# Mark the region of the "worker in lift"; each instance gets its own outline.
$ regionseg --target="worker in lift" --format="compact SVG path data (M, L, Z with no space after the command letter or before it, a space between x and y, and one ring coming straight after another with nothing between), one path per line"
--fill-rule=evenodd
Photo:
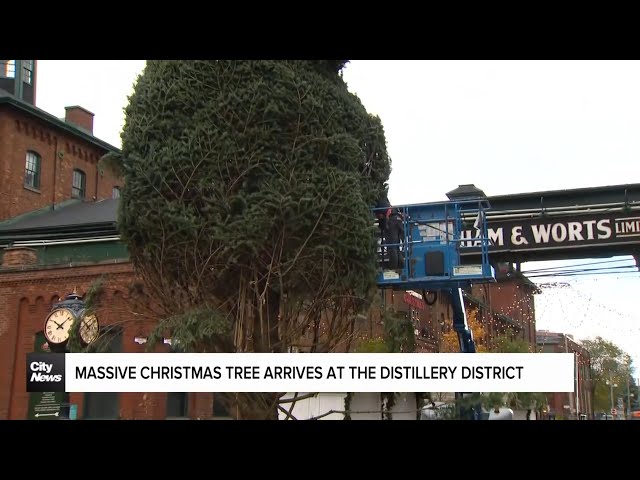
M375 212L379 227L382 250L383 263L384 265L384 249L386 248L388 255L388 262L387 269L396 270L401 268L404 262L400 248L400 244L404 236L404 232L401 212L397 209L393 209L385 194L377 203Z
M387 222L387 213L391 206L385 194L384 196L379 199L374 208L374 214L377 220L377 224L379 229L380 260L380 264L384 269L385 261L385 234Z

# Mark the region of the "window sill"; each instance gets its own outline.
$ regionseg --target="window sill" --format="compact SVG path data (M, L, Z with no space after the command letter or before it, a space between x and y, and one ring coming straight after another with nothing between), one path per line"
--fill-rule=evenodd
M186 417L166 417L165 420L190 420L190 418L185 416Z
M23 185L24 189L35 193L41 194L41 190L36 188L25 185Z

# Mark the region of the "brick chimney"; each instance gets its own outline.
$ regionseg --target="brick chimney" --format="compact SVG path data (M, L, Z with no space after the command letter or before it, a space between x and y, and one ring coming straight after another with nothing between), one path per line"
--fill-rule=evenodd
M65 120L66 122L82 129L93 135L93 125L94 113L91 112L79 106L69 106L65 108Z
M4 249L4 254L2 258L2 267L19 267L37 264L37 252L33 249L25 247L8 247Z

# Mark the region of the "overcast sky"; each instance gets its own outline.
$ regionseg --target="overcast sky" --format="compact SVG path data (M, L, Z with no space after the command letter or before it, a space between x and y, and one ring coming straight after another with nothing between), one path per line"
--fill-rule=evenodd
M367 61L352 60L343 73L351 91L358 95L369 112L379 114L384 126L393 168L390 180L390 201L397 204L426 202L446 199L445 193L462 184L473 183L490 195L623 184L640 182L640 61ZM634 296L640 291L639 273L560 278L568 287L547 288L536 299L538 328L573 334L577 338L600 335L618 344L634 357L636 366L640 365L640 321ZM120 131L123 125L123 112L137 75L143 71L145 61L38 61L37 106L61 118L67 105L80 105L95 113L94 135L120 148ZM541 268L535 263L524 268ZM558 279L534 279L540 282Z

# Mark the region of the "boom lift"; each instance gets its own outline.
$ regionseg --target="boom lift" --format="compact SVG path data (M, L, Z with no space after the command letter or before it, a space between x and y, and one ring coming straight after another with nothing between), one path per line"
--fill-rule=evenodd
M426 292L440 291L449 297L453 312L453 327L458 336L460 353L475 353L476 349L472 333L469 329L463 297L463 289L473 283L495 283L495 272L489 261L488 251L489 243L485 211L490 207L487 199L468 199L391 207L391 215L395 215L396 226L401 225L400 235L389 234L389 224L382 229L379 246L379 265L377 284L382 289L422 291L426 300ZM476 237L472 239L462 237L464 218L475 218ZM465 247L476 251L479 263L463 265L461 252ZM463 394L455 394L459 399ZM377 213L380 209L372 209Z
M428 291L441 291L450 297L453 313L453 326L458 335L461 353L476 353L472 334L469 330L463 300L462 289L474 283L495 283L495 272L489 261L488 250L489 244L485 211L490 207L486 199L472 199L391 207L402 226L400 238L392 238L383 232L380 239L379 252L379 267L377 283L381 289ZM475 216L476 237L472 239L462 237L463 219L471 215ZM478 264L463 264L461 252L466 247L477 252Z

